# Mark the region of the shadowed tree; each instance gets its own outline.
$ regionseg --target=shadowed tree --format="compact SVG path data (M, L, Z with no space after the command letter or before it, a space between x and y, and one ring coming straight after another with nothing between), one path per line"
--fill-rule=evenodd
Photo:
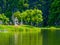
M48 18L48 22L50 26L52 25L57 26L55 25L60 25L60 1L58 0L54 0L50 7L50 14Z

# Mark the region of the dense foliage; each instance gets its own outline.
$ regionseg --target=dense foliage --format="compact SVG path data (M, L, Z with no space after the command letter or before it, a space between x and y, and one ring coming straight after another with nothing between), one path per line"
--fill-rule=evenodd
M54 25L55 26L60 25L60 1L58 0L54 0L52 4L51 4L49 17L48 16L48 21L49 25Z
M39 26L37 25L43 22L42 11L37 9L32 10L32 9L28 10L27 10L21 13L18 11L13 14L15 18L16 16L21 23L33 25L34 23L34 26Z
M8 24L9 20L9 18L7 18L4 14L0 14L0 22L1 20L3 24Z

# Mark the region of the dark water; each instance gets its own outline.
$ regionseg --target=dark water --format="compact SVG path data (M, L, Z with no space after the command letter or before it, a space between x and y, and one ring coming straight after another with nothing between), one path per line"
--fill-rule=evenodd
M60 31L58 30L50 31L52 30L41 30L41 32L0 32L0 45L60 45Z
M44 30L43 33L43 45L60 45L60 30L50 31L52 30Z

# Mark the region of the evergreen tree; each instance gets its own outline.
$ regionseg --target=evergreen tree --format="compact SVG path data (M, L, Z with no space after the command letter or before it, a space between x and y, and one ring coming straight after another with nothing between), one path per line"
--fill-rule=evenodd
M51 5L50 10L50 14L48 18L48 21L49 25L56 25L54 26L59 25L60 25L60 0L54 0L52 4Z

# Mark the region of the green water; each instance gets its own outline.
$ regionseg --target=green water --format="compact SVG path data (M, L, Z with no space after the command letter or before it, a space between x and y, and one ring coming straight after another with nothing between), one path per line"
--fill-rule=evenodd
M52 30L41 30L41 32L0 32L0 45L60 45L60 31L58 30L50 31Z
M0 32L0 45L42 45L42 36L41 32Z

